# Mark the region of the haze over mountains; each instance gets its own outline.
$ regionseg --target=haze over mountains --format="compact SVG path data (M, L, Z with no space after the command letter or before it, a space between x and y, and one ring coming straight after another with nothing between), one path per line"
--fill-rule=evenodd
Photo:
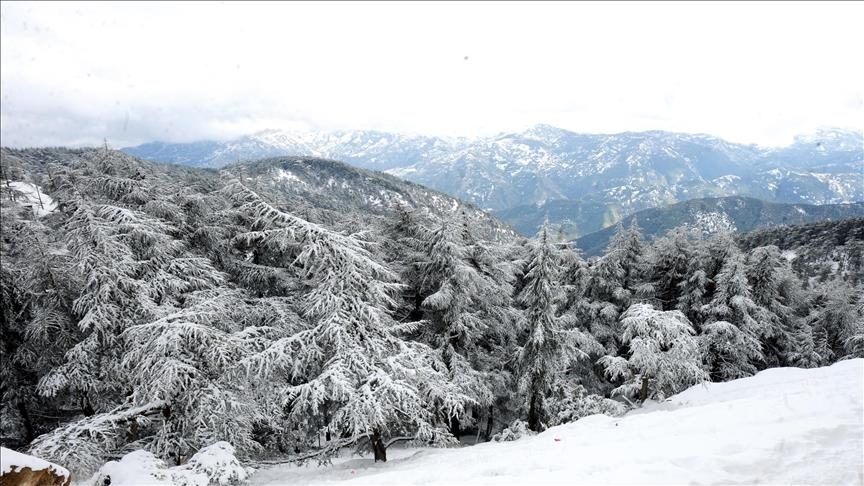
M606 135L580 134L546 125L538 125L522 132L473 139L412 136L373 131L293 132L269 130L228 142L206 141L184 144L154 142L123 150L144 159L195 166L219 167L232 162L281 155L308 155L339 160L363 168L382 171L447 193L492 212L524 234L532 234L546 217L569 237L579 237L606 227L637 211L702 197L747 196L773 202L801 204L839 204L864 200L864 139L860 132L828 128L798 138L788 147L769 148L731 143L712 136L655 131Z

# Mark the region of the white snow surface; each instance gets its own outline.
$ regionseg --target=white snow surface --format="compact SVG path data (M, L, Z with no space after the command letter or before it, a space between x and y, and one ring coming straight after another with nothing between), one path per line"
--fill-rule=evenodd
M361 484L656 484L864 484L864 359L853 359L816 369L780 368L766 370L752 377L727 382L697 385L661 403L652 402L619 418L596 415L512 442L490 443L451 449L388 449L388 462L375 464L371 458L343 457L330 466L281 465L261 470L250 479L256 485L356 483Z
M7 448L0 447L0 475L4 475L13 471L19 471L26 467L34 471L49 469L53 471L56 475L68 478L70 474L68 470L60 466L39 458L21 453Z
M5 181L2 183L7 184L14 190L23 194L22 199L17 200L20 204L32 206L35 216L40 217L44 216L55 210L57 206L55 201L49 196L43 192L41 187L31 183L19 181Z
M225 486L244 484L252 470L243 467L234 455L235 449L227 442L221 441L204 448L192 456L186 465L169 467L161 460L148 451L138 450L128 453L118 461L111 461L102 466L89 480L78 484L80 486L104 486L106 478L110 478L110 485L115 486Z

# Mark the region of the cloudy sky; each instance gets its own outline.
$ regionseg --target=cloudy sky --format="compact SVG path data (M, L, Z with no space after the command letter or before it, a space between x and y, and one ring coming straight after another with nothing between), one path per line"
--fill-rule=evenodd
M96 144L106 137L113 146L124 146L153 140L178 141L231 138L266 128L375 129L436 135L485 135L545 123L577 131L601 133L654 129L709 133L737 142L781 145L822 125L864 129L864 3L802 3L546 3L256 3L63 4L3 2L0 53L2 144L8 146Z

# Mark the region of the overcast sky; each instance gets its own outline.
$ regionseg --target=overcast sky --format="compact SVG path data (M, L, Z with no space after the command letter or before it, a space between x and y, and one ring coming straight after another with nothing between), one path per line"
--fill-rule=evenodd
M2 144L8 146L96 144L106 137L113 146L124 146L153 140L178 141L231 138L266 128L373 129L435 135L486 135L544 123L576 131L602 133L656 129L714 134L736 142L781 145L822 125L864 129L864 4L859 2L821 3L560 3L341 3L37 4L3 2L0 52L2 83Z

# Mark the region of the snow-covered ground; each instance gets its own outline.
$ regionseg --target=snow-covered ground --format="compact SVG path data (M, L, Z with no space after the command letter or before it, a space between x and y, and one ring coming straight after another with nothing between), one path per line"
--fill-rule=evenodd
M817 369L782 368L767 370L751 378L696 386L661 403L651 403L620 418L594 416L551 429L539 435L505 443L489 443L454 449L401 449L388 451L389 462L376 464L369 458L346 457L327 467L284 465L259 470L252 478L252 484L263 485L347 482L362 484L677 484L864 484L864 360L856 359Z
M18 199L19 204L28 205L32 207L36 217L41 217L46 215L53 211L57 206L54 200L43 192L41 187L31 183L19 181L2 181L3 184L8 186L12 189L21 193L20 199Z

